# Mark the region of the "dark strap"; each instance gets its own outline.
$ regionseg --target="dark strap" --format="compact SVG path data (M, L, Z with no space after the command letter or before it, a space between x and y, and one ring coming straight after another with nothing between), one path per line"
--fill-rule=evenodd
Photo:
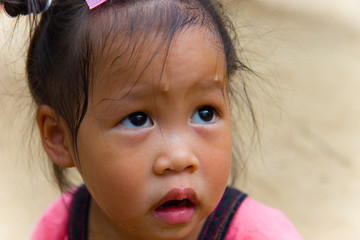
M71 203L69 219L68 226L68 240L88 240L88 219L90 203L91 196L88 191L85 185L81 185L74 194L74 196Z
M220 240L224 239L233 217L241 204L247 195L235 189L227 187L219 203L215 209L208 217L206 221L198 238L198 240Z
M220 240L224 239L232 219L237 210L247 195L235 189L227 187L219 203L213 212L208 217L197 240ZM75 193L71 203L69 220L68 225L68 240L88 240L88 219L91 195L83 184Z

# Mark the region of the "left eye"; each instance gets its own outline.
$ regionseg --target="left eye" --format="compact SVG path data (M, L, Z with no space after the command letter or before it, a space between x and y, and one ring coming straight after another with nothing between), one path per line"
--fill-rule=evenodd
M192 117L191 120L193 123L210 123L214 121L216 117L216 111L213 107L209 106L203 106L196 111Z
M148 127L153 125L153 123L150 118L146 113L142 112L136 112L129 115L122 120L120 121L122 122L119 123L128 128L137 128Z

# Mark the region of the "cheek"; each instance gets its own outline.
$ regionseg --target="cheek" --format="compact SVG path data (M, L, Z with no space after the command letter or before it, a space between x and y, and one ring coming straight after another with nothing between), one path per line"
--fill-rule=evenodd
M211 179L216 185L218 181L219 185L226 185L230 172L232 153L232 145L231 132L225 132L227 133L220 134L216 140L215 144L214 144L212 153L209 157L209 161L206 161L208 170L208 174L213 176Z
M93 133L89 131L80 135L78 144L80 161L79 169L84 181L95 200L107 215L114 219L114 216L124 216L131 217L132 214L137 215L134 206L141 206L138 201L143 201L143 194L146 189L144 183L148 177L149 168L148 163L145 158L148 147L142 147L143 151L139 151L125 142L111 137ZM132 213L126 212L132 208ZM86 141L86 139L94 139L91 141ZM136 208L140 211L142 209Z
M228 181L230 172L232 153L232 147L231 128L226 126L227 125L215 131L208 132L206 137L207 141L202 144L202 149L200 149L203 154L201 160L202 170L201 181L207 193L206 201L203 206L207 215L211 213L218 203L224 191Z
M204 140L199 149L199 154L202 154L201 162L206 179L207 183L210 189L215 189L219 191L223 191L227 183L229 177L231 164L232 152L232 145L231 128L230 121L228 124L227 120L221 127L213 129L215 131L208 131L202 136Z
M229 119L214 127L214 128L207 131L199 132L199 134L203 140L201 152L208 155L208 161L204 161L209 163L213 166L220 167L218 171L225 170L229 168L231 162L232 148L232 141L231 124Z
M115 156L107 152L103 152L103 155L96 158L95 154L88 164L84 164L82 174L84 181L93 197L99 206L108 217L122 225L127 222L132 223L131 219L135 218L146 210L142 206L141 202L145 201L144 192L146 192L145 185L147 173L144 171L145 167L138 164L133 164L125 163L120 157L116 160ZM104 161L100 164L94 163L94 161ZM133 159L126 159L131 161Z

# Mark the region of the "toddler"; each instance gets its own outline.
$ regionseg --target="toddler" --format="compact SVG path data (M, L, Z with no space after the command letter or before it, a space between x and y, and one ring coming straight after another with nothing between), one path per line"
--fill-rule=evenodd
M30 91L37 106L37 121L43 146L53 165L53 171L59 186L65 193L47 209L34 230L31 239L38 240L155 239L249 239L265 239L288 240L302 239L293 226L280 211L265 206L249 198L246 194L227 186L231 168L232 152L232 132L229 94L231 81L243 81L234 78L235 72L247 69L238 59L232 39L233 34L230 21L226 17L220 3L213 0L14 0L0 0L6 13L11 16L30 15L30 40L26 64L26 72ZM85 185L65 191L69 186L65 170L76 166Z

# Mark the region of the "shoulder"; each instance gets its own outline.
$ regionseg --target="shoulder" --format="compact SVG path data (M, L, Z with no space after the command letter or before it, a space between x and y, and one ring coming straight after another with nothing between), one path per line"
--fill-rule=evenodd
M69 217L69 213L72 197L73 199L73 191L64 194L52 203L45 211L38 222L34 229L30 238L30 240L67 240L67 225Z
M248 197L247 197L240 206L235 214L228 231L225 240L274 240L272 239L281 240L301 240L303 239L292 224L281 211L266 206Z

